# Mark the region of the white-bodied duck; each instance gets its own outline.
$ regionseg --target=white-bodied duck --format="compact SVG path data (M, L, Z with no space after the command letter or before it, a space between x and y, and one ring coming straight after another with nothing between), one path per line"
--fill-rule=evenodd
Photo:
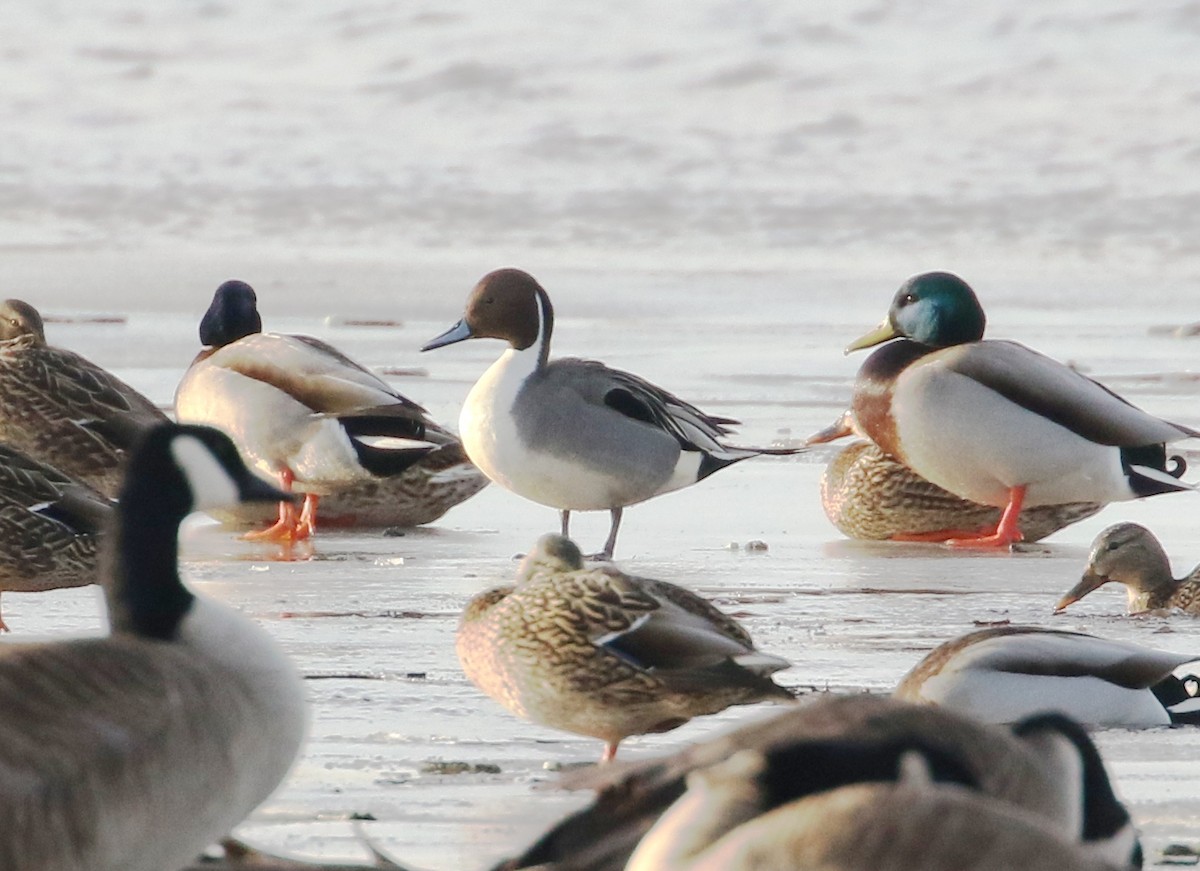
M160 871L182 867L213 841L225 835L272 792L290 768L301 744L307 718L303 684L287 656L257 623L233 609L185 588L177 569L177 533L181 519L194 510L246 500L273 501L289 497L249 473L229 438L211 428L165 424L151 430L131 457L116 510L111 562L104 571L111 636L37 644L0 646L0 815L0 867L13 871Z
M1200 566L1183 579L1173 578L1168 557L1160 542L1148 529L1137 524L1125 522L1108 527L1099 534L1093 543L1086 568L1080 582L1060 599L1055 608L1056 614L1106 583L1113 582L1124 584L1127 594L1127 609L1130 614L1148 611L1178 609L1191 614L1200 614Z
M1014 857L1032 855L1018 841L1030 832L1029 825L1009 820L1035 818L1034 838L1055 856L1074 857L1066 867L1140 867L1140 847L1130 815L1114 792L1100 755L1084 729L1061 714L1037 715L1006 729L949 711L860 693L849 697L828 695L665 757L584 770L567 776L566 787L596 789L596 801L554 826L505 868L584 870L738 868L742 850L753 848L777 861L756 867L940 868L956 849L961 868L1027 867ZM997 813L1002 821L976 830L969 819L918 810L936 794L923 789L908 795L918 804L894 803L855 822L838 816L849 788L890 790L914 775L913 762L923 763L931 789L954 786L974 813ZM839 864L796 864L792 848L842 856ZM887 843L896 829L917 839ZM880 842L865 828L874 825L887 834ZM811 811L825 827L811 827L804 821ZM941 808L964 807L952 800Z
M558 729L599 738L606 744L602 762L614 758L619 742L628 736L669 731L700 715L716 713L732 705L793 698L791 691L774 683L770 675L790 665L786 660L758 652L745 629L701 597L671 583L627 575L608 564L586 567L575 543L559 535L544 535L523 561L516 586L497 587L475 596L463 611L455 644L464 672L479 688L518 715Z
M464 317L453 327L424 346L425 351L474 338L497 338L509 345L469 392L460 416L460 435L468 455L493 481L528 499L561 510L563 536L568 535L570 511L609 510L612 518L609 537L598 559L612 558L623 508L695 483L736 462L763 454L790 454L796 450L732 447L719 441L735 421L706 414L646 380L595 361L572 358L549 359L555 314L547 293L531 275L516 269L500 269L483 276L468 298Z
M34 307L22 300L10 299L0 303L0 441L83 482L112 498L120 486L123 463L129 450L149 427L167 421L166 415L137 390L77 353L47 344L42 317Z
M1200 723L1200 703L1195 676L1177 677L1172 672L1200 659L1197 655L1161 651L1081 633L1024 626L1003 626L978 630L943 643L928 654L902 679L894 694L899 699L946 707L988 722L1009 723L1038 712L1057 711L1087 725L1137 728L1182 723Z
M246 537L287 541L306 539L315 531L320 494L368 481L400 475L439 446L428 440L430 426L422 408L390 387L383 380L321 340L309 336L263 333L254 290L242 281L228 281L219 286L200 325L200 340L206 347L192 363L176 390L175 405L178 420L216 426L231 435L247 462L280 480L284 491L303 490L306 498L299 515L290 501L280 503L278 521L268 529L251 533Z
M984 340L985 315L972 288L955 275L936 271L911 277L896 293L885 322L847 347L847 352L888 342L868 358L859 371L852 407L858 426L886 453L930 481L963 498L1005 509L994 532L951 540L947 544L976 547L1006 547L1022 538L1019 521L1023 506L1088 502L1105 503L1194 488L1177 479L1184 466L1177 457L1170 469L1165 445L1200 433L1143 412L1098 383L1016 342Z

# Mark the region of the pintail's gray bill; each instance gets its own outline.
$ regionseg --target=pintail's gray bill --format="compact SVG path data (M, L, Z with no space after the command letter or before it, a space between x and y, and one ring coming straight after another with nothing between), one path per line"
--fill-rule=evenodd
M472 338L472 331L464 318L442 334L428 342L421 348L422 352L442 347Z

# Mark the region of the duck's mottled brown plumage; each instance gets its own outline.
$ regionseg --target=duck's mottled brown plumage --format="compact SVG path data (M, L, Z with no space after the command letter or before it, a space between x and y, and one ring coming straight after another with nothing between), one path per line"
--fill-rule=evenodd
M102 537L112 512L112 503L107 497L51 467L36 461L7 446L0 445L0 592L27 592L87 585L95 582Z
M771 699L791 699L792 693L771 681L769 673L787 665L784 661L755 652L747 632L705 600L681 588L663 582L625 575L610 564L582 569L574 543L565 562L545 550L566 539L546 535L528 559L516 586L486 591L469 604L458 629L457 650L466 675L485 692L518 715L555 728L602 739L612 747L627 736L673 729L695 716L714 713L732 705Z
M0 398L0 441L54 467L112 497L118 489L125 455L147 429L168 419L152 402L130 386L77 353L47 345L37 310L20 300L6 300L0 308Z
M967 531L994 528L1001 515L1001 509L964 500L926 480L870 442L859 441L847 446L830 461L821 479L821 499L827 518L850 539L885 540L900 536L922 535L943 531ZM1065 527L1095 514L1103 507L1094 503L1034 506L1022 512L1020 527L1026 541L1037 541Z

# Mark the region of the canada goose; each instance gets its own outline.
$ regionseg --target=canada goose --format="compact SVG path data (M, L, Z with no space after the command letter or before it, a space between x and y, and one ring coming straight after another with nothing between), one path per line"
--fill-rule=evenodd
M974 791L1042 820L1059 838L1079 845L1082 852L1118 867L1140 862L1140 847L1129 815L1114 793L1099 753L1082 728L1061 715L1039 715L1010 728L985 724L954 712L861 693L853 696L825 696L658 759L588 769L565 776L568 788L594 788L598 795L592 804L562 820L520 855L497 866L496 871L535 868L548 871L620 871L640 841L644 863L656 854L660 863L712 841L713 828L732 825L726 814L714 814L707 835L698 830L701 822L651 837L645 834L686 793L694 774L732 761L741 753L749 754L752 769L773 771L789 792L778 801L859 784L890 784L898 780L897 765L911 751L928 760L939 779L967 784ZM749 816L756 816L772 804L755 788L741 793ZM690 844L677 843L679 834L693 839Z
M96 582L100 545L112 513L112 502L101 493L51 467L0 443L0 591L28 592L87 585ZM0 632L9 628L0 615Z
M523 563L516 584L479 593L464 609L455 644L465 673L478 687L518 715L555 728L598 738L607 744L601 761L611 761L621 740L632 735L669 731L700 715L715 713L733 705L768 700L792 700L792 692L774 683L769 675L790 665L786 660L758 652L743 628L704 599L678 585L627 575L610 564L585 568L578 546L560 535L543 535Z
M271 793L289 769L301 743L306 721L304 690L293 665L267 633L236 610L184 588L177 571L177 527L189 512L235 501L283 499L286 495L249 474L228 437L207 427L164 424L150 430L131 457L116 513L104 578L112 633L109 637L0 647L0 845L0 867L10 871L163 871L181 867L240 820Z
M105 370L74 352L47 345L41 316L35 308L22 300L9 299L0 304L0 441L87 484L110 497L116 495L126 454L148 428L168 419L148 398Z
M1023 507L1080 502L1105 503L1195 488L1175 478L1184 468L1178 459L1169 471L1165 445L1200 433L1143 412L1103 386L1056 361L1015 342L984 340L985 314L973 290L958 276L936 271L912 277L896 292L885 322L847 347L847 352L887 342L860 367L852 407L857 424L886 453L930 481L965 499L1005 509L994 530L946 541L951 546L1006 547L1022 538L1019 521Z
M597 559L611 559L624 507L695 483L732 464L761 454L791 454L803 449L734 448L719 441L737 421L711 416L642 378L595 361L572 358L549 359L554 313L548 294L531 275L516 269L498 269L481 278L469 295L463 319L423 347L423 352L473 338L497 338L509 345L470 390L460 415L460 435L468 455L490 479L522 497L561 510L561 535L568 536L570 511L608 510L611 515L610 535Z

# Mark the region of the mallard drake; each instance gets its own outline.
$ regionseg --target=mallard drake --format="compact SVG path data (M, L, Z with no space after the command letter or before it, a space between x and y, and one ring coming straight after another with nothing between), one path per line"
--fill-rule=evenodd
M560 510L562 536L568 536L570 511L609 510L611 515L610 535L597 559L611 559L624 507L691 485L736 462L764 454L792 454L799 449L735 448L719 441L737 421L711 416L638 376L611 368L600 362L573 358L549 359L554 313L548 294L531 275L516 269L499 269L483 277L469 295L465 315L456 325L421 348L426 351L474 338L497 338L509 345L469 392L460 417L460 435L468 455L492 481L528 499Z
M888 342L868 358L859 371L852 407L857 424L884 452L942 488L971 501L1005 509L996 530L985 535L948 540L947 544L976 547L1006 547L1022 538L1019 522L1023 506L1088 502L1105 503L1195 488L1176 479L1183 469L1182 459L1169 471L1165 445L1200 433L1149 415L1091 379L1018 343L983 339L986 318L974 292L962 279L945 272L916 275L897 291L885 322L847 347L847 352Z
M951 711L858 693L853 696L826 696L661 758L583 770L567 776L566 787L597 790L595 801L561 821L519 856L498 865L496 871L535 868L552 871L621 871L637 848L641 867L682 868L728 831L734 842L742 836L729 831L783 803L853 785L894 786L904 757L912 753L928 760L936 779L957 782L979 794L1037 818L1059 838L1079 846L1086 854L1122 867L1141 853L1131 818L1113 790L1098 751L1081 727L1061 715L1038 715L1009 728L989 725ZM729 763L747 768L740 806L718 808L692 791L698 776L702 795L704 772ZM909 855L898 868L923 867ZM763 835L763 844L774 842L773 825ZM876 868L879 863L866 861L855 867ZM768 772L766 784L758 772Z
M837 452L827 465L820 482L822 507L830 521L846 536L853 539L940 542L959 537L974 535L995 528L1001 517L1000 509L962 499L922 478L906 466L886 455L871 441L855 441ZM1097 503L1069 503L1029 507L1022 513L1021 530L1025 541L1037 541L1071 524L1095 514L1103 507ZM809 438L805 444L817 444L852 434L854 430L848 412L841 421Z
M0 441L110 496L115 496L121 480L122 465L128 451L148 428L168 419L149 399L110 373L74 352L47 345L42 317L34 307L20 300L10 299L0 303Z
M390 387L384 381L325 342L309 336L263 333L254 290L242 281L228 281L219 286L200 325L200 340L206 347L192 363L176 390L175 405L178 420L215 425L231 435L246 461L264 473L277 476L285 492L294 488L306 492L303 509L298 516L290 502L280 503L277 523L265 530L249 533L247 537L288 541L308 538L315 530L319 496L336 491L347 501L346 491L361 486L368 494L378 481L398 477L443 445L458 460L456 440L427 419L424 409ZM442 477L457 495L472 488L460 486L462 476L452 472ZM428 486L431 476L415 476L413 490ZM404 495L406 483L399 481L396 495Z
M187 513L235 500L276 501L287 496L249 473L228 437L210 428L164 424L150 430L130 458L116 513L110 561L103 570L111 636L0 648L0 767L6 774L0 782L0 867L14 871L161 871L182 866L228 831L272 792L290 768L300 746L306 723L305 689L291 662L262 628L232 608L192 592L180 582L177 566L177 528Z
M96 582L100 545L112 513L112 501L94 489L5 445L0 444L0 592L30 592L88 585ZM0 615L0 631L8 631L8 627Z
M519 716L558 729L598 738L607 743L602 762L613 759L620 741L631 735L670 731L698 715L715 713L732 705L793 698L790 690L775 684L769 675L790 665L786 660L758 652L744 629L704 599L674 584L624 574L611 564L585 568L579 547L560 535L544 535L524 560L515 585L490 589L473 598L462 613L455 646L465 674L476 686Z
M902 680L893 694L900 699L945 707L991 722L1006 723L1041 711L1059 711L1085 724L1101 726L1145 727L1178 723L1200 723L1200 704L1196 704L1196 678L1178 679L1173 672L1182 666L1200 660L1200 656L1160 651L1080 633L1025 626L1003 626L978 630L943 643L930 652Z
M1055 614L1108 582L1124 583L1127 591L1127 609L1130 614L1155 610L1179 609L1192 614L1200 614L1200 566L1183 579L1174 579L1168 557L1157 538L1146 527L1133 523L1125 522L1110 526L1101 532L1093 542L1085 571L1080 582L1063 596L1055 606Z

